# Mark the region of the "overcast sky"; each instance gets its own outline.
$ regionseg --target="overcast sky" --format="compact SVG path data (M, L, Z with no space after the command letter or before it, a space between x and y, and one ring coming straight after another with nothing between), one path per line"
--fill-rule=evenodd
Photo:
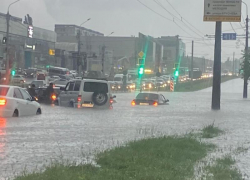
M156 12L153 12L138 2L138 0L21 0L10 8L11 15L17 16L22 18L28 13L33 19L34 25L46 29L54 30L54 24L74 24L79 25L87 19L91 17L91 21L87 22L84 27L98 31L106 35L115 32L112 36L138 36L138 32L155 37L180 35L186 44L186 51L189 56L191 52L191 44L192 38L195 42L195 48L194 52L195 56L203 57L203 56L209 59L213 59L213 51L214 39L202 40L205 34L214 34L215 23L211 22L203 22L204 0L168 0L178 12L179 16L167 2L167 0L156 0L163 6L161 7L153 0L139 0ZM242 45L238 48L236 48L236 41L223 41L222 46L223 51L222 54L223 62L229 57L232 58L234 51L237 58L241 57L241 52L244 48L244 39L240 39ZM16 0L0 0L0 12L6 13L8 5ZM241 23L232 23L233 27L238 34L245 34L245 31L241 28L245 26L243 19ZM230 24L230 23L223 23L223 31L228 32L234 32ZM246 9L243 5L242 12L243 17L246 18ZM175 19L167 12L168 11L175 15ZM185 19L179 21L180 15ZM249 5L250 8L250 0L245 0Z

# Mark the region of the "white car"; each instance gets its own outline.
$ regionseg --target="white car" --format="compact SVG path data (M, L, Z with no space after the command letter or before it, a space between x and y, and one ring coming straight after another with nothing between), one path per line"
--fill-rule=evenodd
M8 86L0 85L0 117L17 117L21 116L38 115L42 113L42 110L40 104L35 101L36 100L32 98L27 91L19 87L13 86Z
M25 82L25 80L23 76L19 75L14 75L16 76L13 76L11 80L12 82L12 84L17 85L24 84Z

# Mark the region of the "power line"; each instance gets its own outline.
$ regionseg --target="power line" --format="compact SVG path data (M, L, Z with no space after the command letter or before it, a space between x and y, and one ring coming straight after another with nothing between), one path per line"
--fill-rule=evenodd
M143 3L139 0L136 0L145 7L152 11L153 12L167 20L172 22L172 20L160 14L149 7Z
M189 35L190 35L193 36L187 32L173 20L170 19L162 15L155 11L151 8L146 5L139 0L136 0L145 7L147 8L158 15L165 19L174 23L182 30Z
M175 18L180 21L184 24L185 24L187 28L199 36L201 36L199 34L194 31L189 27L186 25L188 24L186 24L173 14L168 10L159 2L155 0L154 1L155 3L166 11L174 18ZM173 22L177 24L175 21ZM186 30L185 32L187 33Z
M232 28L232 29L236 34L236 32L231 22L230 23L230 24Z
M203 32L202 32L194 26L184 18L182 16L174 7L168 0L165 1L173 8L173 9L181 18L181 20L184 20L191 26L196 30L203 35Z

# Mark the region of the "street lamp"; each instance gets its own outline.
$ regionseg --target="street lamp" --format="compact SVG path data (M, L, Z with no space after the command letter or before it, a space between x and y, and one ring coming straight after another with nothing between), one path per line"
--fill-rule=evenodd
M113 32L112 32L108 35L107 36L107 37L112 35L113 34L115 33Z
M9 53L8 55L9 51L8 53L9 47L9 29L10 15L9 11L11 6L16 3L20 1L21 0L17 0L15 1L8 6L8 9L6 17L7 25L6 40L7 38L6 45L6 63L5 67L6 71L5 75L6 77L6 83L9 84L9 74L10 76L9 68L10 70L9 63Z
M77 64L78 70L77 68L79 75L81 71L81 69L80 68L82 67L79 65L83 63L80 63L81 59L81 32L80 27L92 19L90 18L89 18L81 24L80 25L77 35L78 43L78 53Z
M87 22L91 20L91 18L88 19L81 24L80 27Z

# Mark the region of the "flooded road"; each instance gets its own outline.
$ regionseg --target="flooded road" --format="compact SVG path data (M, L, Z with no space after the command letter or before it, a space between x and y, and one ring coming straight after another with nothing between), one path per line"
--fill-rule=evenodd
M220 148L227 150L243 146L250 149L250 140L248 140L250 135L250 100L242 100L243 82L241 79L236 79L222 84L222 96L221 111L211 111L211 88L197 92L187 93L163 93L166 98L170 100L170 104L165 106L151 107L132 107L130 104L131 100L135 97L135 93L121 94L117 94L117 104L115 104L113 110L77 109L66 108L54 106L43 106L43 112L42 116L27 117L4 119L0 119L0 179L13 176L14 174L19 173L26 168L28 170L33 170L40 169L43 165L48 164L51 160L63 158L79 162L85 161L88 154L118 145L127 141L155 135L165 135L184 134L201 128L214 122L217 126L226 131L225 135L213 139L213 143L217 144ZM250 176L250 152L246 151L245 153L237 156L237 165L242 172Z

